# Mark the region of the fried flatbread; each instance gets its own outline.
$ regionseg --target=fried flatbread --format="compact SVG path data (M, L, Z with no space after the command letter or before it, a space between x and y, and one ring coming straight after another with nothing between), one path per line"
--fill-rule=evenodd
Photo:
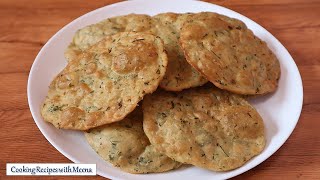
M143 102L143 109L144 119L143 124L144 130L151 143L161 152L178 162L190 164L215 171L225 171L234 169L241 166L264 149L265 144L264 127L263 121L259 114L249 103L239 96L211 87L202 87L186 90L178 94L170 92L158 91L150 95L146 96Z
M183 52L178 45L178 41L180 30L185 21L189 20L192 14L185 14L165 13L151 17L147 15L137 14L131 14L123 16L119 16L107 19L95 24L93 24L78 30L73 38L73 42L69 46L65 52L65 57L69 61L77 57L84 50L98 42L106 36L121 32L128 32L132 31L137 32L144 32L153 34L160 37L164 42L165 48L167 52L169 62L167 72L163 80L160 85L162 88L171 91L181 91L181 90L202 85L207 82L206 78L188 63L185 59Z
M168 171L172 169L178 168L181 164L171 159L165 155L156 151L154 147L150 143L143 130L142 123L142 116L136 116L131 114L127 117L121 121L95 128L85 133L85 136L90 146L105 160L109 162L114 166L119 168L124 171L137 174L142 173L146 173L163 172ZM138 109L133 112L139 111Z
M277 58L268 47L267 44L254 35L252 31L247 28L245 24L238 20L214 13L208 12L202 12L194 15L192 20L184 24L180 34L180 44L189 63L201 72L217 87L239 94L251 95L258 94L263 94L275 91L277 87L280 74L280 66Z
M207 82L206 78L188 63L185 58L183 52L178 44L178 40L180 35L180 30L185 21L192 18L192 14L163 13L164 14L159 14L153 17L154 27L154 33L161 38L164 42L165 48L167 52L168 56L168 64L167 71L160 85L164 89L170 91L180 91L187 88L199 86L204 84Z
M129 32L120 33L107 37L84 52L76 59L69 62L67 66L51 83L48 94L41 109L41 113L45 121L52 123L56 128L84 130L121 120L134 109L145 94L151 93L156 90L165 73L167 63L167 59L162 40L158 37L149 34Z
M147 15L137 14L128 14L130 15L118 16L109 18L95 24L90 25L78 30L75 34L71 43L65 52L65 56L68 61L72 60L74 58L84 50L95 44L101 40L105 37L111 35L121 32L151 32L151 28L153 28L152 23L151 17Z

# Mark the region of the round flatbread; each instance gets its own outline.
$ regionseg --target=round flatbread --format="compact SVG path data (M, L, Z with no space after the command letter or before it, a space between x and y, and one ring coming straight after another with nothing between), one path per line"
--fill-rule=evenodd
M151 143L161 152L178 162L190 164L215 171L225 171L234 169L241 166L264 149L265 144L264 127L263 121L259 114L249 103L239 96L214 88L203 87L186 90L178 94L167 92L157 92L150 95L146 96L143 102L143 109L144 119L143 124L144 130Z
M167 63L167 59L162 40L158 37L148 34L129 32L120 33L107 37L87 50L75 59L69 62L67 66L51 83L48 94L41 109L41 113L45 121L48 121L58 128L84 130L121 120L134 109L145 94L151 93L156 90L165 73Z
M280 66L277 58L268 47L267 44L254 35L252 31L247 28L245 24L238 20L226 17L215 13L204 12L193 15L193 20L184 24L180 34L180 44L189 63L205 75L208 80L218 87L235 93L248 95L259 94L263 94L275 91L277 87L280 74Z
M84 134L89 144L102 158L110 163L114 166L119 168L124 171L131 173L146 173L163 172L168 171L172 169L178 168L181 164L171 159L165 155L156 151L156 149L150 143L143 131L142 124L142 116L134 116L133 117L131 113L130 116L119 122L114 123L106 125L101 127L95 128Z
M137 14L128 14L130 15L118 16L106 19L98 23L90 25L78 30L75 34L72 42L66 50L65 52L65 56L68 61L74 58L76 58L79 53L84 50L95 44L101 40L106 36L115 34L121 32L151 32L151 28L153 28L152 23L151 17L147 15Z
M183 52L178 45L178 41L180 30L185 21L187 21L193 14L186 14L164 13L151 17L147 15L137 14L131 14L123 16L119 16L107 19L95 24L90 25L77 31L73 38L73 41L65 51L65 56L68 61L77 57L84 50L98 42L106 36L121 32L128 32L132 31L137 32L144 32L153 34L160 37L164 42L165 48L167 52L169 62L166 75L160 85L164 89L170 91L181 91L181 90L202 85L207 82L206 78L188 63L185 59Z
M192 17L192 14L184 14L166 13L162 13L164 14L159 14L153 17L154 29L154 33L161 38L164 42L165 48L167 52L168 58L168 64L167 71L160 85L164 89L170 91L180 91L192 87L201 86L207 82L206 78L188 63L185 58L183 52L178 44L178 40L180 35L180 30L185 21L186 21Z

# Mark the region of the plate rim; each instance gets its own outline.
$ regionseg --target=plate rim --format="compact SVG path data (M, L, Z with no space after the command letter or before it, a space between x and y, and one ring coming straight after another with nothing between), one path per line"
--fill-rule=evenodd
M31 82L33 78L33 73L35 69L36 64L41 60L40 57L45 51L48 45L67 28L72 25L78 23L84 18L98 12L103 10L105 8L110 8L123 5L134 2L146 2L143 0L132 0L130 1L124 1L111 4L98 8L80 16L64 26L60 29L52 36L50 38L40 50L33 62L30 70L27 82L27 91L28 103L31 114L34 121L38 128L49 143L63 155L70 160L75 163L79 163L79 161L70 154L62 149L46 132L45 134L45 129L41 126L39 124L33 105L33 101L31 97ZM273 40L283 48L286 54L290 57L289 61L291 61L293 70L297 72L297 77L298 82L296 82L298 85L299 91L301 91L301 97L298 101L299 107L295 114L295 124L289 131L283 142L281 142L279 147L273 149L266 157L261 160L259 160L254 164L248 167L241 172L232 174L224 178L231 178L237 176L246 172L252 169L258 165L265 161L283 146L283 145L288 139L297 125L301 115L302 110L304 93L303 92L303 85L301 75L298 67L291 55L288 51L286 47L274 36L267 30L262 26L249 18L231 9L212 3L195 0L191 0L187 1L183 0L175 0L175 2L179 2L178 1L186 3L192 2L202 3L209 6L215 6L220 9L226 10L244 18L249 22L255 24L270 36L274 39ZM105 172L100 172L97 168L97 175L105 177ZM152 0L149 2L160 2L169 1L171 0ZM119 178L112 176L114 175L107 174L109 178L115 179Z

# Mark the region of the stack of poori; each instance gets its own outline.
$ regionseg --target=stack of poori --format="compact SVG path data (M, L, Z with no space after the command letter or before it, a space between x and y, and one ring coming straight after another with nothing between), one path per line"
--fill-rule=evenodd
M65 53L68 64L54 79L50 85L48 94L41 109L41 113L45 121L52 123L56 128L84 130L86 138L91 147L105 160L127 172L134 173L143 173L162 172L177 168L184 164L190 164L215 171L228 171L241 166L264 150L265 140L263 120L256 110L243 98L249 95L262 95L276 90L280 73L280 68L278 60L265 43L258 38L241 21L211 12L182 14L166 13L153 16L133 14L110 18L78 30Z

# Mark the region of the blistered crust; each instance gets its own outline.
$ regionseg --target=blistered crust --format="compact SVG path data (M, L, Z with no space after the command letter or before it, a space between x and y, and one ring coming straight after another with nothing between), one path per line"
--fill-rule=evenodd
M122 121L114 123L93 129L85 133L86 140L93 149L105 160L110 163L114 166L119 168L124 171L135 174L146 173L164 172L178 167L182 164L174 161L165 155L157 151L150 143L143 131L142 124L142 117L134 116L130 115L130 117L126 118Z
M121 120L134 109L145 94L151 93L156 90L165 73L167 64L167 57L164 49L162 40L158 37L149 34L137 33L132 32L130 33L120 33L107 37L84 52L75 59L69 62L67 66L51 83L48 94L41 109L41 113L44 119L53 124L56 128L86 130L91 128Z
M95 24L90 25L78 30L75 34L71 43L68 47L65 52L65 56L68 61L74 58L82 51L86 49L95 44L107 36L122 32L141 32L150 33L152 28L153 28L152 23L151 17L147 15L139 14L130 14L122 16L118 16L106 19Z
M151 143L161 152L178 162L190 164L215 171L225 171L234 169L241 166L264 149L265 143L264 126L263 121L259 114L252 106L239 96L224 92L215 88L202 88L204 87L184 91L178 94L167 92L157 92L147 96L143 102L143 109L144 119L143 124L144 130Z
M169 62L167 72L163 80L160 85L163 89L170 91L181 91L181 90L202 85L207 82L206 78L186 61L183 52L179 46L178 41L180 34L180 30L182 26L193 14L185 14L165 13L151 17L147 15L137 14L131 14L123 16L112 17L95 24L90 25L78 30L74 36L72 42L65 51L65 58L69 61L78 56L83 51L103 39L105 36L112 35L119 32L141 32L150 33L160 37L164 42L165 48L167 52Z
M266 43L262 41L257 37L247 28L245 24L238 20L214 13L206 12L194 14L193 19L184 24L180 34L180 44L185 54L187 61L193 66L205 75L208 80L218 87L235 93L248 95L259 94L264 94L275 91L277 87L280 74L280 68L279 61L269 48Z
M153 17L154 27L155 34L161 38L164 42L165 48L167 52L169 61L167 71L160 85L164 89L170 91L180 91L187 88L200 86L206 83L207 81L205 77L188 63L185 58L182 50L178 44L179 44L180 29L184 23L188 20L192 19L192 14L163 13L164 14L159 14Z

